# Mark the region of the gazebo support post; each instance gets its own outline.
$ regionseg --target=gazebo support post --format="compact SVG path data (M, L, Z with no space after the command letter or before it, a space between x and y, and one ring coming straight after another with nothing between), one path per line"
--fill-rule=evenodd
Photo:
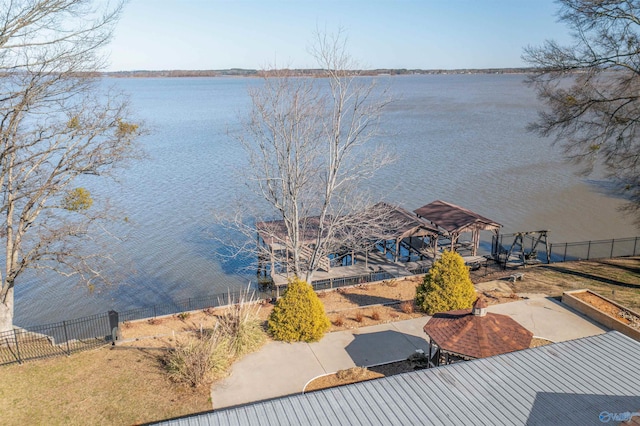
M480 232L479 228L475 227L472 232L472 251L471 256L476 256L479 245L479 232Z

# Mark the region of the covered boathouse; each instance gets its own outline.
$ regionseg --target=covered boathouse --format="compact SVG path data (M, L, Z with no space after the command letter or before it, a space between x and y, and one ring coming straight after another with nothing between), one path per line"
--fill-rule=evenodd
M417 271L425 272L439 255L439 250L450 249L455 251L470 250L472 258L478 258L477 253L480 240L480 231L489 230L499 235L500 224L471 211L447 202L437 200L416 210L414 214L401 207L382 202L376 204L366 211L343 217L345 222L351 224L336 232L324 232L323 238L331 239L323 253L317 253L317 265L314 280L324 281L354 277L363 277L368 274L385 273L384 279L412 275ZM282 220L257 222L258 273L265 277L270 277L276 286L286 285L290 277L293 251L286 225ZM320 229L319 217L301 218L299 242L300 246L298 263L304 268L310 261ZM471 232L471 241L462 241L460 237L464 232ZM329 229L332 218L328 218L324 228Z

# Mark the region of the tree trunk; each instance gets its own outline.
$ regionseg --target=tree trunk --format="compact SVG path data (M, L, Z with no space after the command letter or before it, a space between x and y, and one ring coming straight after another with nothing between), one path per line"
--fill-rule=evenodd
M13 326L14 300L14 289L10 288L7 292L6 296L4 300L0 305L0 333L12 330Z

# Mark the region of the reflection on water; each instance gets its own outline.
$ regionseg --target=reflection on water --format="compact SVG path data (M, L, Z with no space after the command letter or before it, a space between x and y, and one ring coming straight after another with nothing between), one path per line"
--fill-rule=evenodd
M114 309L122 310L244 287L253 276L240 272L243 260L223 258L215 239L212 212L230 204L236 195L246 191L237 171L245 163L241 147L227 134L240 128L238 118L248 106L247 85L261 84L258 79L204 78L200 79L119 79L107 81L130 93L134 109L152 131L143 141L151 158L121 173L121 185L87 182L94 195L107 197L125 212L129 220L114 227L117 232L130 234L128 239L110 246L117 263L114 271L125 277L119 285L91 293L58 276L27 274L16 288L16 322L21 325L45 323ZM635 236L637 232L629 220L616 210L625 201L603 189L608 185L595 175L588 179L575 176L576 169L564 163L558 150L547 140L525 132L524 127L535 118L538 104L531 90L522 84L523 75L448 75L385 78L380 82L389 86L396 100L387 110L380 125L384 133L378 140L397 154L398 162L379 171L370 184L371 193L412 210L439 198L461 205L503 224L504 232L549 229L551 241L576 241Z

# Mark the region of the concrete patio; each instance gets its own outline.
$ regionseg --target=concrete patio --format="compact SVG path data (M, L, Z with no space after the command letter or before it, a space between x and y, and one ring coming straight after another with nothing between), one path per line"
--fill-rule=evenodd
M429 350L423 327L430 317L426 317L365 327L353 330L329 333L319 343L295 343L269 342L258 352L251 354L234 364L231 374L227 379L213 385L211 393L212 404L214 409L238 405L302 392L308 382L318 376L357 366L369 366L403 360L418 349ZM490 306L487 311L508 315L538 336L556 342L574 339L603 333L607 330L555 300L540 294L524 300Z

